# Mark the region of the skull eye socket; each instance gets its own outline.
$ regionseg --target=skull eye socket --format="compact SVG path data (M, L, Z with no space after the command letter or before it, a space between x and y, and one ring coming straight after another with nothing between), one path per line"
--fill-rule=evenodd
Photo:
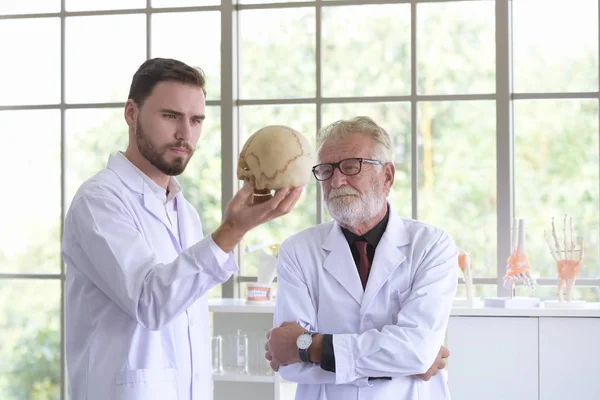
M246 161L244 156L242 155L239 160L238 167L245 171L249 171L250 170L248 165Z

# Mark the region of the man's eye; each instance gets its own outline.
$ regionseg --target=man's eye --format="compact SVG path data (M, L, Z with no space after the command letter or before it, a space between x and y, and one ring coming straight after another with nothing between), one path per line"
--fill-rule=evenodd
M176 116L172 114L164 114L164 116L165 118L174 119L176 118Z

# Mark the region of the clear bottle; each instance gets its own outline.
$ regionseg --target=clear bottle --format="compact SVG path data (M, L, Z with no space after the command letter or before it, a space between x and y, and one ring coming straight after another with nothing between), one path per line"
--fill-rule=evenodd
M211 337L211 354L213 373L217 375L223 374L223 351L222 347L223 345L223 341L222 336L219 335Z
M248 335L238 328L236 338L236 360L237 372L243 374L249 374L249 354Z

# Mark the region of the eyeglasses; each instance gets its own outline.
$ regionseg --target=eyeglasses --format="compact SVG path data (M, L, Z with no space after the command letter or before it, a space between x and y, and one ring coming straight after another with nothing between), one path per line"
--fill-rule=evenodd
M335 163L324 163L316 165L312 168L313 174L318 181L323 181L332 177L335 170L337 168L344 174L348 176L356 175L361 172L363 162L381 166L381 161L377 160L362 158L348 158Z

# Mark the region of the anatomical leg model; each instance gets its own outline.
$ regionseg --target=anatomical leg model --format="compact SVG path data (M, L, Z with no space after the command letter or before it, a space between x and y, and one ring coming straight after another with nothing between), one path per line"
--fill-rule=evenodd
M467 301L468 301L470 305L473 301L473 286L472 265L472 261L468 253L464 252L461 249L458 258L458 264L463 274L463 276L466 286L467 297Z
M511 289L511 297L514 292L515 284L521 284L533 289L536 283L530 272L530 267L527 256L525 252L525 233L525 221L522 219L519 220L518 231L518 244L516 239L517 229L516 222L513 218L512 250L511 256L507 259L507 270L504 277L504 284Z
M558 290L557 297L560 302L565 301L564 292L566 288L566 301L571 302L574 285L581 268L581 264L584 256L583 241L581 237L577 238L579 249L573 239L573 235L572 218L569 218L569 228L567 231L567 215L565 215L563 222L563 237L562 246L557 236L553 217L552 219L552 238L545 229L544 236L549 247L552 255L557 264L558 284Z

